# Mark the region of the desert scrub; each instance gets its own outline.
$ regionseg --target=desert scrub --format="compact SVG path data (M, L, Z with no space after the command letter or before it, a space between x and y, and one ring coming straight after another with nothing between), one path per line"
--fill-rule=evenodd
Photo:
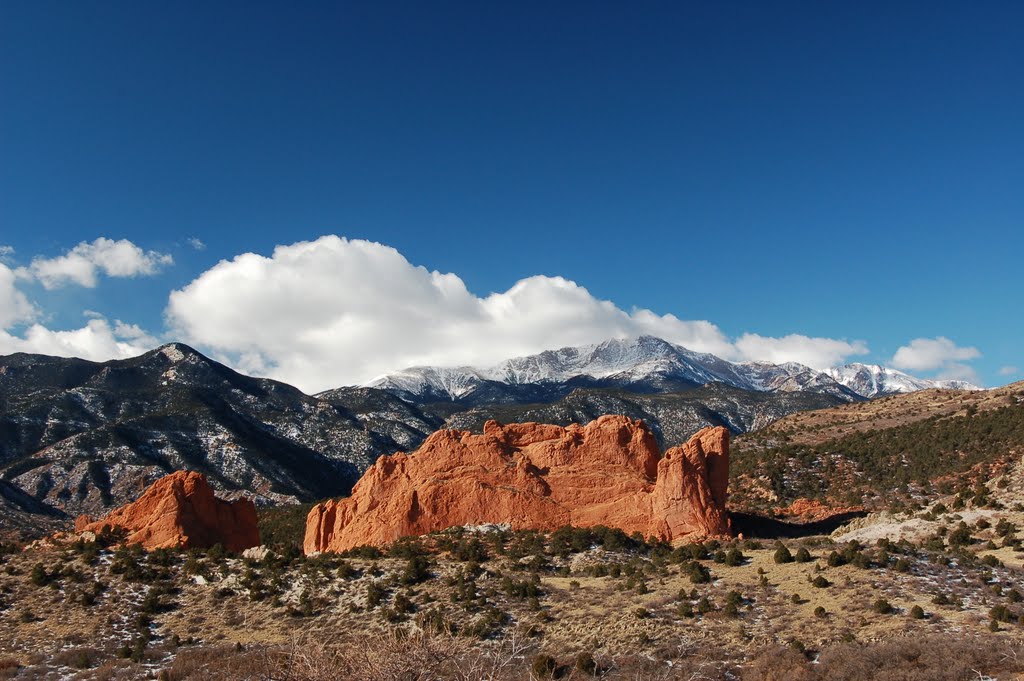
M794 557L790 550L784 544L779 543L773 555L773 559L776 564L780 564L789 563L794 561Z

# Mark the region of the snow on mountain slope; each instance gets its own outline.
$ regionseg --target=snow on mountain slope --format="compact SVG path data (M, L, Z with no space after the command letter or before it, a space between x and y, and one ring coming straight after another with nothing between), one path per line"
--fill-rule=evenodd
M933 380L916 378L900 371L878 365L869 365L858 363L854 363L830 368L824 372L836 381L863 396L868 398L899 393L905 393L934 388L968 390L978 390L982 389L966 381L954 380Z
M546 351L532 356L514 358L488 368L458 367L452 368L414 367L379 378L367 385L418 399L426 397L455 400L466 398L485 387L506 386L551 386L587 380L592 384L614 387L626 387L642 392L654 392L719 383L746 390L767 391L815 391L852 399L858 397L827 376L800 364L733 363L710 354L694 352L658 338L643 336L635 339L614 339L597 344Z
M690 380L699 385L714 382L734 383L742 380L736 373L732 365L712 355L696 353L654 337L643 336L636 339L625 340L615 339L592 345L564 348L532 356L511 359L481 372L486 378L513 384L566 381L578 376L588 376L596 379L615 377L641 379L659 373Z
M550 395L552 386L567 386L560 394L566 394L574 384L625 388L639 392L662 392L720 382L731 387L762 392L815 392L852 400L937 387L960 389L974 389L970 384L960 381L933 381L916 378L895 370L873 365L852 364L820 372L798 363L773 364L765 362L734 363L706 353L697 353L655 337L643 336L633 339L613 339L598 344L549 350L535 355L510 359L491 367L414 367L376 379L368 386L389 390L412 399L463 400L475 397L489 401L521 401ZM532 387L549 388L547 393L525 390Z
M388 375L369 383L366 387L374 387L414 395L428 395L433 394L445 396L453 400L460 398L472 392L486 380L479 371L471 367L412 367L407 369Z

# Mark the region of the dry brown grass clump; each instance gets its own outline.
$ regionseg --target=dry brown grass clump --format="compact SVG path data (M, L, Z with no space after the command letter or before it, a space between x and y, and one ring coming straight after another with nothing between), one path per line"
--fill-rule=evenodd
M766 649L756 656L744 671L742 678L746 681L812 681L818 679L833 681L918 681L923 678L932 681L964 681L982 678L1017 678L1024 669L1024 644L995 637L960 637L950 633L896 638L868 644L838 643L825 647L814 665L809 664L806 656L797 650L774 647Z
M510 635L495 641L482 642L441 633L404 633L393 631L366 634L338 645L307 637L296 640L286 646L264 647L247 650L236 647L202 648L182 651L164 677L170 681L432 681L519 681L525 679L557 678L566 681L589 679L642 679L650 681L709 680L724 678L723 654L716 659L673 648L652 656L631 655L614 658L581 654L556 656L540 652L535 643ZM541 658L550 664L537 664Z

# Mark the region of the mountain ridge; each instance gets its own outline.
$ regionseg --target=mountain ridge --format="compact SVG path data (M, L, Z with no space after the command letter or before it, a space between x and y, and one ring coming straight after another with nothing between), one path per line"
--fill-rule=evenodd
M585 423L606 414L620 414L645 421L664 449L680 444L703 427L723 426L735 434L758 430L794 412L813 410L864 400L829 378L818 390L821 374L797 364L749 363L741 367L712 356L689 352L648 337L637 347L622 341L596 345L582 358L578 349L551 352L541 359L529 358L504 366L508 374L477 373L467 397L454 401L446 391L416 397L407 392L349 385L310 396L283 382L243 375L182 343L170 343L133 358L101 362L20 353L0 357L0 531L51 528L81 513L98 515L134 499L146 485L177 469L205 472L214 488L229 496L245 492L264 505L311 501L348 494L354 481L382 455L415 450L429 434L443 428L479 430L489 418L506 422ZM576 374L580 366L600 366L599 377ZM529 382L543 375L568 379ZM491 380L506 375L518 383ZM457 372L444 380L462 380Z
M719 382L735 388L758 391L809 391L834 395L851 401L930 388L977 389L968 382L921 379L879 365L849 364L820 371L795 362L777 364L757 361L732 362L708 353L699 353L653 336L641 336L634 339L613 339L596 344L566 347L523 357L512 358L488 367L459 366L455 367L420 366L408 368L373 379L365 386L384 389L414 401L429 399L445 399L470 402L495 401L494 394L522 394L531 388L538 393L558 392L557 385L626 388L638 392L659 392L669 389L682 389Z

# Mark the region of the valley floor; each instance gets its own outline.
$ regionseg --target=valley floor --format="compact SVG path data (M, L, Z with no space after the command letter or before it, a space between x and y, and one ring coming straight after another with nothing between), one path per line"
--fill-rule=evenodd
M914 540L846 542L822 536L779 542L761 540L672 547L648 544L616 531L565 529L550 534L452 532L396 544L384 553L368 548L343 556L301 557L294 549L252 550L244 558L218 551L152 552L79 541L61 546L38 546L4 556L0 569L0 678L23 679L467 679L576 678L753 679L933 679L1018 678L1024 672L1022 550L1015 531L1024 519L1020 512L976 515L929 512L930 531Z

